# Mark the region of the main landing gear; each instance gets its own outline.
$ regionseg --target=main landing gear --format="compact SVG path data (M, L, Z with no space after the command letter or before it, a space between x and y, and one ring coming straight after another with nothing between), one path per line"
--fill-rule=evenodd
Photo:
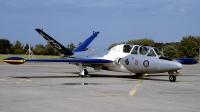
M79 72L79 77L90 77L90 75L89 75L87 70L85 66L84 67L82 63L80 63L79 66L80 74Z
M176 81L176 77L179 73L179 70L175 71L172 71L168 72L169 76L169 81L171 82L175 82Z

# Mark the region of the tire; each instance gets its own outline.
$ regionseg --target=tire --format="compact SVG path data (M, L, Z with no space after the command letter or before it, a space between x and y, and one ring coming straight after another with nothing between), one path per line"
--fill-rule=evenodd
M169 76L169 81L171 82L175 82L176 80L176 76L172 75Z
M84 71L84 75L88 75L88 72L85 68Z

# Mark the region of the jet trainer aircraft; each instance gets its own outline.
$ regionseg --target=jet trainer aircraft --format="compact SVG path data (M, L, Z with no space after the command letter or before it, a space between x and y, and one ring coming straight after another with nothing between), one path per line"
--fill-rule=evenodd
M117 45L114 47L109 51L109 50L102 52L95 52L83 51L97 35L100 32L94 32L92 36L87 39L78 47L74 50L72 52L63 46L51 37L41 30L40 29L36 29L37 32L42 36L57 49L62 53L63 53L65 58L52 58L30 59L26 59L19 57L9 57L4 59L4 63L5 62L12 64L22 64L26 62L65 62L79 66L79 75L82 76L89 76L88 72L86 68L87 67L91 67L95 69L96 70L102 70L100 69L119 72L134 73L137 75L141 75L147 73L151 74L154 73L161 73L168 72L170 82L174 82L176 81L176 77L179 73L180 69L182 68L182 64L194 64L198 63L198 61L194 59L190 58L181 58L176 60L172 60L163 56L159 51L157 48L148 46L138 45L133 45L125 44Z

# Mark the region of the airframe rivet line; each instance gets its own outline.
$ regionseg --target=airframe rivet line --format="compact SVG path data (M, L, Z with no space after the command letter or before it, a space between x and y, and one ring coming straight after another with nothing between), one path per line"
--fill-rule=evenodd
M139 88L143 81L146 77L148 74L144 74L146 75L144 76L143 77L140 81L134 88L134 89L130 91L129 96L133 96L136 92L138 88Z

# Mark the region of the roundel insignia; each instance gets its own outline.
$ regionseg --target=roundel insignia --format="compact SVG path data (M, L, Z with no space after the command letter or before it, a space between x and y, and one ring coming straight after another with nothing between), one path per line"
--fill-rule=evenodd
M129 65L129 60L127 58L125 61L126 65Z
M137 59L135 61L135 65L138 66L138 62L139 63Z
M149 61L147 60L146 59L143 63L144 67L146 67L146 69L149 65Z

